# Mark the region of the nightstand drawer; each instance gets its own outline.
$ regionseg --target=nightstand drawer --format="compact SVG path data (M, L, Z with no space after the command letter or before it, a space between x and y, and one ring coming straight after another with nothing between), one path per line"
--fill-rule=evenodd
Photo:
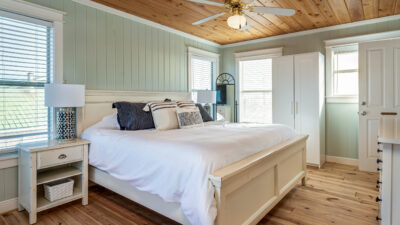
M37 168L39 169L51 166L53 166L67 163L82 160L83 158L83 146L81 145L79 146L78 146L63 148L55 150L44 151L42 152L38 152L37 157Z

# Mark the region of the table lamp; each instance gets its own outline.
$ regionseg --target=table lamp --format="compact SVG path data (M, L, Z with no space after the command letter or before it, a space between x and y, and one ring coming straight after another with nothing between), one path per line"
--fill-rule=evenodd
M197 103L205 104L204 107L206 111L210 114L211 114L210 110L211 110L209 103L215 104L216 102L216 91L206 90L198 90L197 93Z
M45 105L48 107L53 107L57 108L56 113L56 127L57 133L56 138L60 140L65 140L72 139L77 137L76 124L76 107L80 107L84 106L85 102L85 85L65 84L45 84Z

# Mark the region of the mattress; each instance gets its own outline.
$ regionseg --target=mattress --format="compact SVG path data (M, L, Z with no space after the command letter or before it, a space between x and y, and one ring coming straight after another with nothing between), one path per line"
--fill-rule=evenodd
M175 202L180 203L182 211L191 224L198 225L209 225L213 224L217 214L216 203L214 196L214 190L207 177L210 173L282 142L296 135L294 130L284 125L272 124L268 125L252 124L244 124L208 123L203 127L162 131L151 130L129 131L122 131L115 127L106 126L103 121L85 130L81 137L90 141L89 158L89 164L108 173L118 179L128 182L139 190L148 192L157 195L167 202Z

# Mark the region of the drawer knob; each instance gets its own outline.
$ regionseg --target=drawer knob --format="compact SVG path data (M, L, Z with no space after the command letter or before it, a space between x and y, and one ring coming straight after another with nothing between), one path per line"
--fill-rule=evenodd
M58 159L62 160L63 159L67 158L67 155L65 154L60 154L58 157Z
M384 162L383 161L379 159L377 159L377 164Z
M378 197L376 197L376 202L381 202L383 200Z
M378 185L376 185L376 188L379 189L381 187Z
M378 180L377 179L377 184L382 184L382 182Z
M383 169L377 168L377 171L381 171Z
M376 218L377 222L378 221L382 220L378 215Z
M383 150L377 149L378 154L379 153L383 152Z

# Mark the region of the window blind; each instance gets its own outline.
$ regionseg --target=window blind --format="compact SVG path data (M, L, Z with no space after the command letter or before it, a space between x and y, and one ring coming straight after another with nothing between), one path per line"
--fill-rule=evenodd
M345 46L347 47L339 47L333 49L333 82L334 86L333 95L340 96L354 96L358 95L358 52L357 47L352 47Z
M241 80L239 97L240 99L240 122L272 123L272 59L260 59L256 60L240 61L239 66Z
M197 93L194 91L201 90L211 90L211 84L213 75L215 71L215 62L209 59L203 57L193 56L191 58L191 72L190 70L191 76L191 77L192 100L196 102L197 100Z
M49 111L44 105L44 84L49 82L52 76L53 66L53 32L51 26L46 26L41 23L28 22L36 20L31 18L17 19L0 15L0 152L10 151L15 150L15 146L19 143L43 140L47 140L49 132ZM21 15L17 15L16 18L21 18Z
M192 78L191 83L192 81L191 88L194 90L211 90L211 79L213 71L213 62L210 60L205 59L198 57L193 56L191 62L191 68Z

